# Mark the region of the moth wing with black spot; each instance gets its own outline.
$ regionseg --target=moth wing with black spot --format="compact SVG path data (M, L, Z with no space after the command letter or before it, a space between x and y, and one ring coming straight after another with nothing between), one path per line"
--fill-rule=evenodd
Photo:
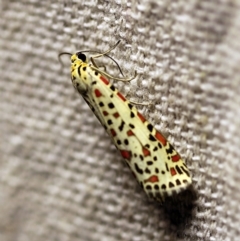
M187 188L191 183L191 178L188 169L180 156L170 144L137 110L133 105L121 95L121 93L102 76L101 77L94 77L93 73L89 73L93 80L98 78L98 81L96 81L89 87L89 91L86 100L106 130L113 140L113 141L140 184L148 195L160 201L163 201L165 196L180 192L182 190Z

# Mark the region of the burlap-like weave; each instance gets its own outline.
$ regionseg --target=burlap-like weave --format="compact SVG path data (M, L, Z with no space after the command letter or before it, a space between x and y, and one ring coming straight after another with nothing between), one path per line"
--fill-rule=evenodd
M0 178L0 241L46 241L113 241L218 240L238 240L240 233L240 177L239 172L240 138L240 5L235 1L187 1L183 0L141 1L96 1L41 1L37 0L21 1L2 0L0 14ZM170 203L162 206L148 200L103 129L84 101L73 89L70 78L70 62L67 56L63 58L64 66L59 63L57 56L59 52L91 49L105 51L120 39L120 45L111 54L121 67L126 76L131 76L136 69L138 77L130 83L115 82L116 86L131 100L152 105L140 106L141 112L165 135L185 159L193 177L193 194L186 204L184 196L178 207ZM120 76L116 66L103 62L113 76Z

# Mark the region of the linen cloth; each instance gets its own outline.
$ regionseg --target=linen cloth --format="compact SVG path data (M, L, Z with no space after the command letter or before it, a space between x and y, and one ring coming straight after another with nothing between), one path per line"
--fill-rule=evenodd
M129 240L140 241L191 240L239 240L240 210L240 177L239 173L240 139L240 33L240 1L187 1L183 0L135 1L116 0L112 1L91 0L87 1L39 1L35 0L17 1L2 0L0 24L1 31L0 44L0 190L0 241L52 240L65 241L110 241ZM162 206L148 199L137 183L102 127L84 101L73 89L70 78L70 62L68 56L63 56L63 67L58 60L58 54L63 51L91 50L106 51L119 40L121 44L110 54L118 63L127 77L137 71L138 75L131 83L115 82L115 86L130 100L151 105L139 106L140 111L162 132L181 154L190 169L193 180L192 192L184 192L179 202L168 201ZM112 75L121 76L115 64L105 59L98 59L98 63L103 63Z

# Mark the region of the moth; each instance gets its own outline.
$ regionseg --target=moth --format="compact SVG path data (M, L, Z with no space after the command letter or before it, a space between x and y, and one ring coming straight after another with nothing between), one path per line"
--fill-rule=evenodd
M74 87L87 103L109 135L140 185L149 197L151 197L163 203L166 196L170 196L174 193L178 193L188 187L192 181L187 167L184 161L179 154L161 133L150 123L144 117L131 102L124 97L114 85L109 82L108 78L115 80L129 81L135 77L122 79L114 77L99 68L94 60L103 56L107 56L113 60L108 54L119 44L120 41L107 51L93 56L88 59L85 53L90 51L77 52L71 56L71 79ZM61 53L61 55L70 53Z

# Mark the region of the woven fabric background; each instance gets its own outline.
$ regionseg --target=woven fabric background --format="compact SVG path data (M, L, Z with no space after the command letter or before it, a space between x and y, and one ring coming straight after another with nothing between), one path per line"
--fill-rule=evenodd
M240 184L239 168L240 146L240 6L239 1L222 0L218 1L187 1L183 0L135 1L120 0L110 1L98 0L80 1L41 1L37 0L15 1L1 0L0 21L1 30L0 43L0 216L0 241L40 241L44 240L73 241L113 241L218 240L238 240L240 233ZM131 100L152 105L139 107L142 113L165 135L185 159L193 177L193 191L196 195L186 196L191 200L190 204L179 203L179 208L171 204L159 205L149 200L133 178L128 168L91 111L83 100L73 89L70 78L70 62L68 57L63 57L64 67L58 61L58 53L65 51L72 52L89 49L104 51L115 44L120 39L120 44L111 54L118 62L127 76L131 76L135 69L138 73L137 78L129 83L116 82L116 86ZM117 68L110 63L106 66L112 75L119 76Z

